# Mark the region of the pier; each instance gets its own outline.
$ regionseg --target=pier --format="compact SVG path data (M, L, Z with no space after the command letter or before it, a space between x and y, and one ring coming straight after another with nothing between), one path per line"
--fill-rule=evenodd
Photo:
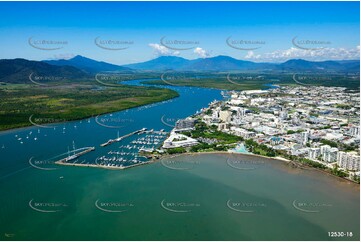
M135 134L140 134L146 132L147 129L146 128L142 128L142 129L132 132L123 136L119 137L115 139L111 139L104 143L99 146L104 147L113 143L118 142L124 139L125 138L129 137Z
M72 164L70 163L66 163L69 161L77 158L80 157L80 156L95 150L95 147L85 147L80 149L86 149L78 153L75 153L76 150L74 150L74 154L70 156L64 158L55 162L55 164Z
M122 170L131 168L136 167L143 165L149 164L154 162L155 160L152 159L152 160L144 162L142 162L135 164L127 166L119 166L121 167L103 165L95 164L89 164L71 163L63 162L59 161L55 162L56 164L61 165L71 166L84 167L100 168L114 170Z

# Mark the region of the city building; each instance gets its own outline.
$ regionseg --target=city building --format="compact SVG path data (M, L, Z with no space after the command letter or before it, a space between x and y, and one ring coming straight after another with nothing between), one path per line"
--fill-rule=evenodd
M182 119L177 121L175 125L175 131L186 131L193 130L196 122L197 120L193 118L185 118L187 119Z
M360 156L358 156L356 152L351 152L347 153L347 152L340 151L337 155L337 162L338 166L342 168L347 170L358 171L360 170Z

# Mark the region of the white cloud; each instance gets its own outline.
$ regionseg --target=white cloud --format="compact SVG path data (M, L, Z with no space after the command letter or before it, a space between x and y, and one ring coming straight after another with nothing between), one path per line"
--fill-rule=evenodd
M277 50L272 52L264 53L256 55L250 50L244 58L257 61L285 61L291 59L300 58L313 61L332 60L352 60L360 58L360 50L358 45L356 48L352 48L348 49L344 48L326 48L315 50L307 50L301 49L294 47L284 50Z
M59 54L54 54L53 57L49 58L51 60L56 60L63 59L67 60L72 58L75 57L75 54L71 53L63 53Z
M149 46L153 49L156 56L160 56L171 55L176 56L180 54L180 52L178 51L173 51L162 45L154 43L150 43Z
M256 54L252 51L248 51L247 55L244 57L247 59L257 59L261 57L261 55L254 55Z
M207 51L199 47L196 47L193 52L199 56L199 57L204 58L209 57L210 55Z

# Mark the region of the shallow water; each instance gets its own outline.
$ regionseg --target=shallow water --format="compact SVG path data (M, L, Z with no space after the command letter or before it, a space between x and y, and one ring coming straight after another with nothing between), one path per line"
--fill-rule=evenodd
M355 241L359 236L359 187L318 172L289 167L285 162L242 155L229 155L205 154L194 156L182 156L127 170L115 171L100 169L65 167L53 172L25 171L22 179L16 179L2 190L1 224L2 232L14 234L16 239L55 240L329 240L328 231L342 231L353 232ZM46 211L59 210L49 213L33 210L28 203L32 198L32 207ZM56 203L60 206L51 206L44 203ZM312 212L305 212L295 208L295 203L298 208ZM62 174L64 179L58 179Z

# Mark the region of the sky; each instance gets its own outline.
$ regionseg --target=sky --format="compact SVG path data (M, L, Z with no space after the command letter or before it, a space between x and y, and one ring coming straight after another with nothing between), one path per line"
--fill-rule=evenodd
M204 58L222 55L226 55L239 59L260 62L280 62L297 58L316 61L360 59L360 2L0 2L0 59L24 58L33 60L68 59L77 55L121 65L145 61L164 55L173 55L189 59Z

